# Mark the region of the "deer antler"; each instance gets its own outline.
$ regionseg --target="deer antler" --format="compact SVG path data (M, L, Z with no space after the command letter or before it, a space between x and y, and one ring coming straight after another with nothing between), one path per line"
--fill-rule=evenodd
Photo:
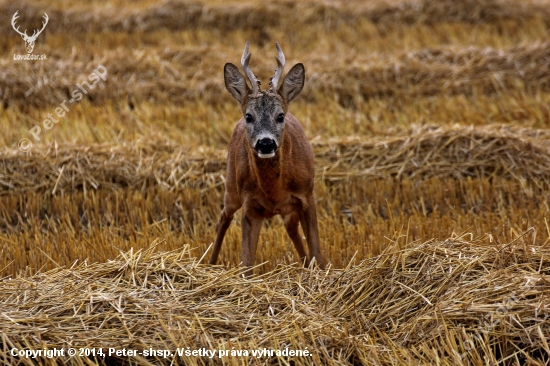
M282 75L285 64L285 57L283 52L278 42L276 42L276 47L278 51L278 56L275 57L278 65L274 75L271 79L270 83L270 87L275 93L277 90L277 88L279 80Z
M33 35L30 37L29 38L36 40L36 39L42 32L45 28L47 24L49 19L47 14L45 13L44 17L42 18L45 18L45 22L42 23L43 25L42 29L38 30L40 31L35 30L33 31Z
M19 27L20 26L16 27L16 20L19 16L18 15L18 11L16 11L12 18L12 22L11 23L13 28L17 33L26 38L28 38L28 36L26 33L27 30L23 33L19 31Z
M252 86L252 95L253 97L257 96L258 93L260 88L259 87L259 82L254 74L251 70L249 66L249 62L251 57L251 55L248 51L249 46L249 42L247 40L241 60L241 64L245 73L250 81Z

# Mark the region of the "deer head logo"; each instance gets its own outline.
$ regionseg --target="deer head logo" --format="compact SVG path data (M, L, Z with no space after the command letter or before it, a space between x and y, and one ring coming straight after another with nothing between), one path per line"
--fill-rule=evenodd
M16 20L18 17L18 11L12 16L12 23L11 23L13 28L17 33L21 35L21 36L25 42L25 46L28 53L32 53L37 38L43 31L47 24L49 19L47 14L45 13L44 17L45 21L43 23L42 29L38 30L34 30L32 36L27 36L27 30L24 32L19 31L19 27L16 27Z

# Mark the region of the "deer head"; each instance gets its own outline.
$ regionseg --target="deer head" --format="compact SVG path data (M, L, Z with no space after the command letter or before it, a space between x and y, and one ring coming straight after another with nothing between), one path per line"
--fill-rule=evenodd
M275 156L282 143L285 123L285 115L288 110L289 103L298 96L304 86L305 72L303 64L299 63L293 66L284 79L280 87L278 88L279 81L282 75L285 64L285 58L280 45L276 43L278 54L276 58L278 65L274 75L270 81L268 90L262 91L260 87L261 83L250 69L249 62L252 55L248 52L249 44L247 41L241 60L242 67L251 84L251 88L249 88L244 77L235 65L227 63L224 68L225 87L233 98L239 102L246 124L248 143L259 158L271 158Z
M29 36L26 34L27 30L23 33L19 31L19 27L16 27L16 20L18 17L18 11L12 16L12 23L11 23L13 28L17 33L21 35L21 36L25 42L25 46L28 54L32 52L37 38L43 31L47 24L49 19L46 13L43 18L46 20L43 23L42 29L38 30L34 30L32 36Z

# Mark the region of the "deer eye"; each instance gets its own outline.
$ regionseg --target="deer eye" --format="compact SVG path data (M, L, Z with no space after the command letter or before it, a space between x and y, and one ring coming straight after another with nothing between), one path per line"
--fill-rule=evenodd
M245 116L245 119L247 123L253 123L254 121L254 117L250 114L247 113Z
M279 123L285 122L284 121L285 118L284 113L283 115L282 113L278 115L276 121Z

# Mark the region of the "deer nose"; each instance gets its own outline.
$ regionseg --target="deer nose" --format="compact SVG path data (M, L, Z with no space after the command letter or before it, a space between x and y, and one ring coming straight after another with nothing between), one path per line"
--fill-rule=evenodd
M261 155L269 155L275 152L277 148L277 145L274 139L270 138L263 138L259 140L258 140L255 147L256 151Z

